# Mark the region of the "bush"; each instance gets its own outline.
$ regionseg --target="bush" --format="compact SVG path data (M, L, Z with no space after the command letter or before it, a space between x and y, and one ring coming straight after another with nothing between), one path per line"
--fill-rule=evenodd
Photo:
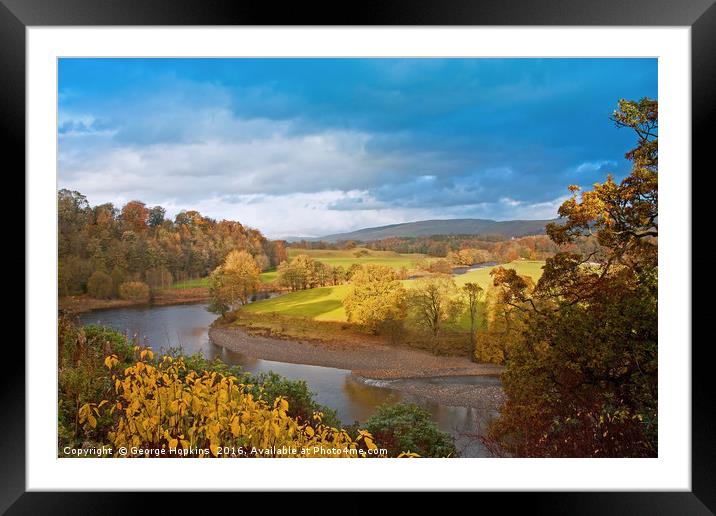
M201 352L185 356L180 348L170 348L161 352L175 359L182 358L186 366L186 371L193 371L200 375L204 372L213 372L226 376L233 376L241 380L245 384L251 386L249 390L257 399L261 398L268 402L272 402L279 397L284 397L289 403L288 415L300 421L309 422L315 412L323 413L322 422L326 425L338 428L342 426L334 409L322 405L315 401L315 394L309 389L305 380L291 380L271 371L254 374L243 371L240 366L226 364L218 358L211 360L205 358Z
M119 295L121 299L136 301L148 301L150 296L150 290L148 285L142 282L132 281L134 282L125 282L119 286Z
M205 371L200 375L193 371L187 372L183 356L176 359L164 355L156 360L149 348L139 351L139 360L132 366L124 367L114 355L107 356L103 363L111 371L114 388L107 391L107 397L83 404L78 411L78 421L85 438L117 449L141 446L146 452L129 452L134 456L152 456L152 450L164 450L167 455L183 456L192 450L200 456L223 456L228 455L292 457L317 456L340 457L362 457L368 455L357 453L365 448L372 450L377 449L369 433L361 431L355 440L346 431L326 426L317 413L307 422L296 420L289 415L290 406L285 398L279 397L272 401L255 398L245 384L238 378ZM257 455L249 455L255 449L261 450Z
M440 431L432 420L428 411L414 404L400 403L380 407L364 426L373 436L380 448L387 448L391 457L396 457L403 451L416 453L423 457L457 457L458 453L454 443L454 439L450 434Z
M77 327L75 319L62 313L58 322L58 342L59 368L58 375L59 389L58 412L58 436L62 447L66 445L81 446L85 438L78 434L79 422L78 410L81 405L102 398L112 391L114 387L107 369L103 363L105 356L110 354L117 357L122 366L129 366L133 361L133 351L125 336L121 333L109 328L98 326ZM98 419L97 430L106 429L111 422L109 418Z
M318 412L323 413L322 422L331 427L342 427L335 410L317 403L314 398L315 394L309 389L305 380L291 380L272 372L248 376L247 383L252 384L254 395L270 401L282 396L289 402L288 414L299 421L310 422L313 413Z
M91 297L99 299L107 299L112 297L113 289L113 284L111 276L102 271L95 271L90 277L87 284L87 291Z

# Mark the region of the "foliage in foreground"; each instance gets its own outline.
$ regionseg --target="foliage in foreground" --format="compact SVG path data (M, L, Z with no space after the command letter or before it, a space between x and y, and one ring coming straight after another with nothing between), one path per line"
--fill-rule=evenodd
M382 447L387 448L390 456L399 456L402 450L410 450L424 457L457 457L458 453L452 436L446 432L440 431L432 420L428 411L414 404L400 403L400 404L381 406L374 415L370 417L364 426Z
M100 326L77 327L69 317L61 317L59 324L59 416L58 425L60 449L86 446L139 447L145 450L138 455L146 456L164 450L165 456L180 456L188 449L199 455L211 456L232 447L234 455L250 456L251 447L262 448L267 441L269 450L257 456L364 456L378 447L370 434L362 429L339 430L340 423L334 411L318 404L304 381L288 380L274 373L248 374L219 360L209 361L200 355L182 356L177 349L171 349L160 360L154 360L151 350L132 346L120 332ZM302 455L301 448L311 447ZM416 456L414 452L401 456ZM173 455L169 452L176 443Z
M138 362L120 371L118 357L111 355L105 358L105 366L113 372L114 396L99 402L82 405L79 414L79 420L87 434L102 442L106 439L116 449L122 447L143 449L136 455L198 456L329 457L359 457L378 449L368 432L360 430L355 441L346 431L323 425L321 413L314 413L310 421L300 421L288 415L289 403L281 396L271 403L250 393L251 388L235 377L206 371L201 374L191 371L187 372L183 357L176 359L166 355L155 362L151 350L141 350ZM98 418L108 416L110 420L105 435L93 435L98 428Z

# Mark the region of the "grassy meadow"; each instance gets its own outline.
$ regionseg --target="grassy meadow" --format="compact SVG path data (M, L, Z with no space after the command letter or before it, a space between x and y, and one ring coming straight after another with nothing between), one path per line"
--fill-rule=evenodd
M542 268L546 262L541 261L517 260L506 264L502 264L501 266L508 269L515 269L519 275L526 276L530 276L535 282L542 276ZM458 288L468 282L476 283L486 289L490 284L492 280L490 274L491 268L487 267L462 274L453 276Z
M343 284L287 293L275 298L256 302L246 306L242 310L246 312L262 314L273 313L294 317L303 317L321 321L346 321L346 315L341 302L350 290L350 284ZM462 286L467 282L474 282L486 288L490 285L491 277L489 273L492 268L485 268L454 276L455 281L458 286ZM520 260L503 265L503 267L516 269L520 275L531 276L535 281L541 276L543 261L526 261ZM415 284L415 280L404 280L403 284L408 288ZM468 324L467 319L461 322L461 326ZM318 260L320 255L313 257Z
M208 288L209 284L209 280L208 276L203 278L199 278L175 282L171 285L170 289L179 289L202 288ZM278 272L274 269L273 269L260 273L259 277L260 283L270 283L275 281Z
M303 254L307 255L313 259L332 266L342 266L346 268L350 267L353 263L362 264L371 264L388 266L397 269L403 267L410 268L415 266L416 262L429 257L427 255L414 253L406 254L397 253L392 251L378 251L359 248L344 250L327 250L311 249L289 248L289 258L291 259L298 255ZM359 253L363 250L370 254L363 256L355 256Z

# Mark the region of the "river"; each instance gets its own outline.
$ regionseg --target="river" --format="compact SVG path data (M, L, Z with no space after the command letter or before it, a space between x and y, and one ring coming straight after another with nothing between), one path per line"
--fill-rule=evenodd
M121 331L158 351L171 347L181 347L185 353L192 354L199 351L207 358L212 359L217 357L226 363L239 366L252 373L272 371L291 379L304 379L315 394L318 402L335 409L344 425L355 421L364 422L382 404L403 401L414 402L428 409L439 428L452 434L456 439L456 445L462 457L484 457L488 454L475 436L484 429L486 418L494 414L486 414L480 409L439 404L406 393L405 389L419 382L462 384L470 388L499 385L499 380L492 377L465 377L414 379L383 381L368 380L354 376L349 370L255 359L214 345L208 335L208 327L217 316L208 312L204 303L167 306L120 308L85 313L80 316L81 324L102 324Z

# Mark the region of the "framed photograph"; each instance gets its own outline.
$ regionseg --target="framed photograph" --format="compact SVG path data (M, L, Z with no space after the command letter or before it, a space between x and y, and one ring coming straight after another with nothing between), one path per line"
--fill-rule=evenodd
M712 395L704 352L692 343L692 169L707 159L705 128L712 118L716 9L710 0L655 6L646 2L499 2L375 6L350 19L306 11L294 19L262 9L188 2L2 2L2 110L7 142L26 178L26 369L2 392L6 415L2 508L12 515L47 511L116 513L128 491L526 491L539 512L709 514L716 508Z

